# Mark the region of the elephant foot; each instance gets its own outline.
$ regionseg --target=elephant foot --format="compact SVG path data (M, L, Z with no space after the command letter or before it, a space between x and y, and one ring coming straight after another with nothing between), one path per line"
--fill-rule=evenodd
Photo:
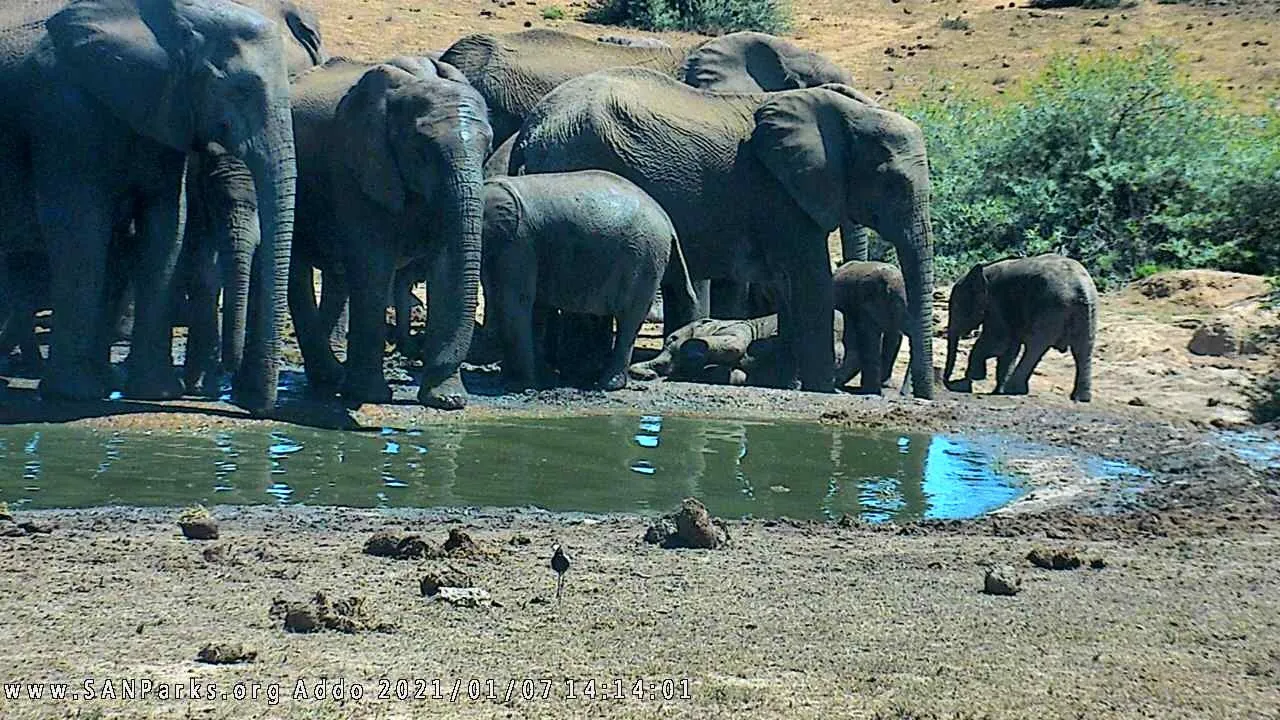
M211 369L209 370L188 370L184 376L184 383L189 393L204 398L216 398L221 396L224 377L224 373L219 369Z
M167 400L181 397L184 393L184 387L182 382L176 374L169 370L162 370L154 373L147 373L129 372L127 376L124 391L125 396L132 399L149 400Z
M421 385L418 394L418 400L423 406L449 411L460 410L466 407L467 401L467 393L459 375L455 373L435 386Z
M1087 403L1091 402L1091 390L1073 390L1070 396L1071 400L1076 402Z
M1005 384L1004 386L993 390L992 394L1013 395L1025 395L1029 394L1029 388L1025 385L1020 386L1016 385Z
M54 400L86 401L103 399L107 394L107 385L96 367L87 364L77 368L60 368L52 367L46 377L42 379L38 386L38 390L41 397Z
M627 372L623 371L603 377L599 383L599 388L604 391L609 392L624 389L627 384Z
M335 360L330 362L320 363L304 368L308 387L316 393L330 396L337 393L344 383L344 370L342 365Z
M385 404L390 402L392 398L392 392L384 377L379 373L348 373L342 385L341 393L344 399L351 403L360 404Z
M859 387L853 390L853 394L858 395L871 395L880 396L882 393L881 388L877 387L872 388L864 387Z
M963 393L972 393L972 380L967 378L959 381L945 381L944 384L947 389L952 392Z

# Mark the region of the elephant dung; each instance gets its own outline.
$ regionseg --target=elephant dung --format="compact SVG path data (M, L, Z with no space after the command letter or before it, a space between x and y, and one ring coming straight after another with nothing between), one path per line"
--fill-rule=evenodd
M307 602L293 602L277 599L273 603L269 614L272 618L283 618L283 627L287 632L308 633L324 630L333 630L345 633L353 633L371 630L386 632L393 629L390 625L374 623L368 612L363 597L352 597L330 601L322 592L318 592Z
M257 651L246 651L243 646L237 643L208 643L198 653L196 660L201 663L222 665L223 664L235 664L253 662L257 659Z
M474 541L469 534L459 528L452 528L442 547L448 557L478 560L496 560L499 555L497 550Z
M1058 570L1071 570L1079 568L1083 562L1074 548L1067 548L1052 550L1037 547L1032 549L1027 556L1027 560L1032 564L1043 569Z
M363 553L378 557L386 557L403 560L441 557L444 553L437 547L416 535L410 534L402 534L392 531L379 531L370 537L363 546Z
M445 589L450 588L471 588L474 584L472 579L468 574L453 567L450 567L442 571L428 573L420 579L420 589L422 596L427 597L435 596Z
M216 540L219 536L219 529L216 520L202 507L195 507L186 510L180 515L177 522L185 538L191 540Z
M728 540L728 533L722 521L712 518L703 504L695 498L686 498L682 504L681 510L676 513L662 517L646 531L645 541L668 549L679 548L716 549L723 546Z
M1021 591L1021 579L1013 568L1006 565L988 569L985 574L983 592L990 595L1012 596Z
M1260 350L1255 342L1245 335L1240 324L1227 317L1220 316L1201 323L1196 329L1188 345L1188 349L1192 354L1217 357L1232 357L1242 354L1257 354Z

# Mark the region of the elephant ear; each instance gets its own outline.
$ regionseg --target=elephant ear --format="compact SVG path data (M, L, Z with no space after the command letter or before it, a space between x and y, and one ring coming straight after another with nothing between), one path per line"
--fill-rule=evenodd
M756 125L749 142L756 156L786 189L792 198L816 224L826 232L832 231L844 217L849 164L846 130L838 114L811 89L774 94L758 108L755 114Z
M191 148L195 131L194 104L189 93L191 68L196 64L203 37L170 5L163 3L142 3L119 0L81 0L53 15L45 23L59 67L65 68L70 79L137 132L182 152Z
M393 212L400 212L404 209L405 189L389 143L387 104L389 94L399 83L405 71L380 64L366 72L341 100L335 112L335 140L338 152L367 196Z
M316 16L310 9L299 6L292 2L286 2L284 6L284 17L289 30L292 35L305 49L310 57L312 65L319 66L325 63L329 57L323 46L319 22Z

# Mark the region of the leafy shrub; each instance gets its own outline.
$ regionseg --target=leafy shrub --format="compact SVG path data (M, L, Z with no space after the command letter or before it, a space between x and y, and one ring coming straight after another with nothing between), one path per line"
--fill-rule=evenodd
M566 16L564 9L558 6L551 6L543 9L541 13L541 18L548 20L563 20Z
M967 30L971 29L971 24L964 18L958 15L954 17L949 17L944 14L939 21L939 25L942 29L953 30Z
M652 31L679 30L715 34L744 30L777 33L785 31L790 23L790 9L787 0L600 0L582 16L588 22L621 25Z
M934 194L933 212L939 275L952 278L975 263L1012 255L1060 252L1081 260L1102 286L1126 281L1157 268L1212 267L1263 274L1280 272L1280 169L1280 113L1245 114L1208 86L1192 83L1178 72L1171 50L1152 43L1131 54L1062 56L1052 59L1040 75L1010 88L1004 98L994 101L962 96L939 101L922 101L900 108L924 128L929 148Z

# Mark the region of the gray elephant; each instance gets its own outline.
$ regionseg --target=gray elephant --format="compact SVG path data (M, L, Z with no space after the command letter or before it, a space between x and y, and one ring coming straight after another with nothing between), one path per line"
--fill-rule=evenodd
M932 240L928 163L921 129L905 117L866 102L861 94L841 85L756 95L713 93L689 87L659 73L639 68L605 70L566 82L546 96L528 117L511 152L511 168L522 173L563 172L591 168L608 170L631 180L657 200L674 222L692 278L774 283L780 290L780 339L804 390L832 392L833 351L829 338L833 299L826 235L846 217L875 230L895 245L907 288L912 384L916 397L932 398L931 346ZM679 307L664 285L664 325L672 331L694 319L692 309Z
M184 363L184 379L187 390L213 396L220 394L223 370L238 371L245 357L246 329L259 326L262 319L250 316L251 265L260 245L255 187L251 172L239 158L214 142L199 151L189 154L186 181L187 221L186 232L177 270L174 321L184 318L189 328ZM328 60L315 13L289 0L233 0L239 5L250 7L275 23L281 35L290 79ZM264 342L264 333L252 332L254 343ZM249 394L260 395L269 391L265 388L252 388ZM219 328L218 295L224 291ZM263 354L262 347L253 347L250 356ZM233 385L242 390L243 378L237 377Z
M17 369L38 373L44 363L37 341L34 322L36 310L47 306L49 295L49 265L47 256L42 252L25 252L0 256L0 360L6 359L15 348L21 354L21 365L11 366Z
M969 392L973 380L985 380L988 359L997 357L995 393L1027 394L1029 378L1050 346L1062 352L1071 351L1076 366L1071 399L1082 403L1091 401L1091 357L1096 337L1098 300L1096 286L1085 268L1077 261L1054 253L1031 257L1007 259L973 267L951 290L948 309L948 347L943 379L950 389ZM951 382L959 340L981 325L982 330L970 353L965 377L959 382Z
M659 354L649 360L632 365L628 370L633 378L649 380L664 377L679 381L764 387L783 387L791 380L782 374L785 363L780 362L778 336L778 314L744 319L701 319L680 328L666 338ZM844 360L843 334L845 322L843 314L838 310L834 312L833 347L836 368L842 367Z
M337 58L301 76L293 87L294 121L299 151L299 223L289 279L289 301L310 384L318 388L339 387L347 402L387 402L392 396L383 373L382 357L385 339L385 310L395 270L423 258L430 260L430 304L424 340L424 369L418 400L430 406L454 410L464 406L467 398L457 371L468 350L473 329L480 272L483 165L492 138L484 101L455 69L431 59L396 58L385 63L368 65ZM350 324L345 368L335 359L316 309L312 268L342 276L350 293Z
M636 185L615 174L594 170L495 178L486 180L482 269L487 312L502 336L504 380L509 388L522 389L538 383L545 356L542 344L534 339L535 315L555 310L616 320L616 335L608 339L609 353L597 385L607 391L625 387L632 348L660 282L692 304L693 292L675 229L665 211Z
M722 92L769 92L806 88L831 83L853 86L853 78L847 71L822 56L777 36L749 31L738 32L680 47L636 41L618 36L602 37L594 41L556 30L536 29L501 35L473 34L456 41L441 57L459 69L484 96L490 109L495 152L518 131L525 117L544 96L564 81L608 68L634 66L659 71L692 86ZM850 221L841 225L845 259L867 259L867 232ZM744 288L728 288L718 291L715 304L725 306L719 313L749 318Z
M861 374L860 394L880 394L882 386L890 380L908 318L908 301L903 277L898 268L887 263L851 261L842 265L834 272L832 281L835 308L843 315L844 361L837 372L835 384L842 388L856 375Z
M263 352L242 364L242 373L258 380L246 386L266 388L260 396L242 393L237 400L252 411L273 407L283 318L275 310L284 298L284 278L292 236L295 164L284 53L276 26L249 8L213 0L41 0L9 5L0 12L0 229L4 234L0 251L45 250L51 261L52 297L57 326L40 392L47 397L87 399L104 397L109 377L97 335L104 326L105 257L117 227L132 220L136 222L138 307L125 391L130 397L159 398L177 396L182 386L172 369L169 306L183 223L180 193L187 150L215 142L246 162L256 182L261 240L254 276L261 285Z

